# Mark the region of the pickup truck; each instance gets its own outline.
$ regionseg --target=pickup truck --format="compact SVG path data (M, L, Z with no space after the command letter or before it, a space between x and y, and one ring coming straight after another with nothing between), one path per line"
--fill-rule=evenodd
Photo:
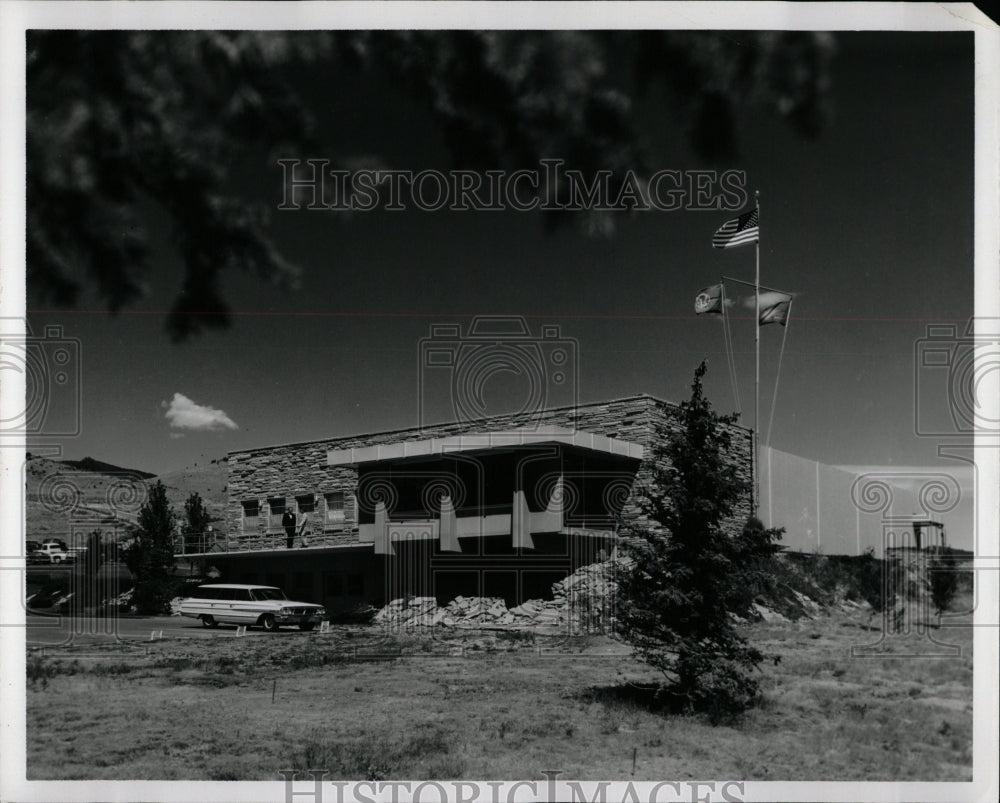
M36 552L48 557L49 561L56 564L71 560L74 556L66 549L65 545L58 541L44 541Z

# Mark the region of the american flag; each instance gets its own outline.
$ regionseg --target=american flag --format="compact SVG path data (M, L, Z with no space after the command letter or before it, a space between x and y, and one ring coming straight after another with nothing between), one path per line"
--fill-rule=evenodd
M759 241L759 212L755 209L727 222L716 231L712 240L714 248L729 248Z

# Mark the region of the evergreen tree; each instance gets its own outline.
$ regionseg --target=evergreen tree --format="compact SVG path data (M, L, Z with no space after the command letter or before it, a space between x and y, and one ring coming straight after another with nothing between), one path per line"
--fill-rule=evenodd
M206 551L205 537L211 518L203 500L197 492L192 492L187 499L184 506L185 515L182 527L182 536L184 540L186 552L202 552Z
M769 529L752 517L738 534L726 531L740 500L750 493L749 485L729 458L735 415L717 415L704 395L702 381L707 369L703 361L695 372L691 399L681 404L675 425L663 424L658 441L664 445L653 451L653 482L642 506L643 519L625 524L622 534L624 551L633 559L630 567L620 574L617 628L634 647L638 656L665 675L659 697L675 708L688 711L709 710L714 718L746 709L758 695L758 681L751 675L765 656L750 644L734 623L733 616L750 617L755 595L769 583L768 563L778 549L781 530Z
M176 525L176 516L166 496L166 489L159 480L150 490L148 499L141 509L138 518L139 528L134 541L125 551L124 559L134 578L133 603L139 613L153 615L168 613L173 584L173 538Z

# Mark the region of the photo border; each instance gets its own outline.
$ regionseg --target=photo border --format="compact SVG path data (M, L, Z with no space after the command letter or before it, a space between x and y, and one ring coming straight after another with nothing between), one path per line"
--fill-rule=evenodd
M970 4L879 3L662 3L494 2L192 3L172 2L46 3L12 2L0 5L0 96L4 120L0 143L0 265L3 271L0 316L24 320L25 313L25 31L32 28L157 29L314 29L323 28L582 29L849 30L974 31L975 42L975 317L1000 319L1000 274L997 262L1000 245L998 109L1000 105L1000 35L996 26ZM284 782L25 781L25 628L1 627L0 662L3 683L1 797L5 800L287 800ZM744 800L797 801L925 800L930 801L997 800L998 631L994 627L975 628L973 782L746 782L741 794ZM974 451L978 480L976 517L981 540L991 537L988 556L999 556L997 490L1000 485L1000 450L989 433L976 436ZM0 447L0 504L3 538L0 555L17 555L24 522L23 488L20 484L24 439ZM537 778L540 797L510 781L498 789L479 783L480 800L492 800L491 787L505 800L546 799L549 787ZM998 570L977 573L983 585L977 619L1000 606L997 593ZM0 612L23 612L20 583L0 583ZM23 382L10 381L0 397L0 416L4 421L24 397ZM996 374L991 373L983 390L995 404L1000 395ZM620 799L628 789L623 781L607 786L607 800ZM23 568L23 558L2 557L0 569ZM337 784L324 785L324 800L337 800ZM655 782L634 782L633 789L647 795ZM579 785L590 796L597 790L597 782ZM560 777L560 794L569 793ZM693 799L689 787L681 797Z

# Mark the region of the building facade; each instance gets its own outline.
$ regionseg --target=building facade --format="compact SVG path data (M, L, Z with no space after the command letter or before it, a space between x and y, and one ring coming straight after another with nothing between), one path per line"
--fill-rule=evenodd
M639 514L639 503L650 480L656 445L677 425L677 406L645 395L614 401L233 452L228 455L228 506L225 530L199 550L227 581L279 585L295 598L318 601L334 612L405 596L435 596L441 604L459 595L501 597L510 605L548 596L551 584L578 568L610 554L615 547L617 523L622 515ZM751 438L748 430L733 426L730 458L744 479L751 480ZM287 510L295 514L297 528L290 548L282 522ZM746 519L749 497L736 512L733 523Z

